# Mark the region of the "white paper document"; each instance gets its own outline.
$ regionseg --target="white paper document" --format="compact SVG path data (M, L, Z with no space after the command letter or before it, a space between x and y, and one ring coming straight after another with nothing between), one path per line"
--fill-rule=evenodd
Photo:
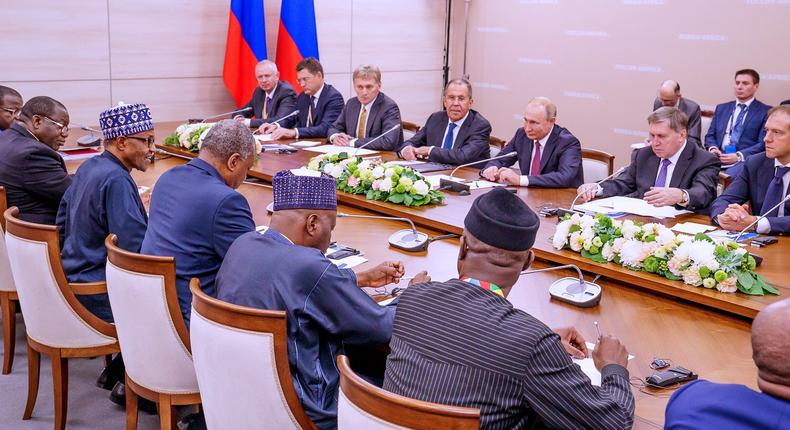
M410 166L414 166L422 164L424 164L427 162L416 160L411 160L413 161L405 160L398 160L394 161L390 161L385 163L385 165L391 165Z
M683 223L679 223L674 225L671 230L681 233L691 235L695 235L699 233L704 233L709 231L716 230L716 227L708 225L690 222Z
M470 186L470 190L473 190L496 187L503 187L507 185L485 180L466 180L462 178L452 177L448 175L431 175L425 177L430 186L434 189L439 188L441 179L444 179L466 184Z
M594 364L594 360L591 358L578 359L572 358L572 361L579 366L584 373L590 378L592 385L597 386L601 386L601 374L595 366ZM591 352L595 349L596 344L590 342L586 342L587 349ZM629 361L635 357L629 353L628 358Z
M273 140L271 134L253 134L253 137L260 142L268 142Z
M348 153L350 157L351 156L362 156L374 154L378 154L378 151L369 150L365 148L358 149L354 147L345 146L325 145L311 147L302 149L309 151L328 154L338 154L344 152ZM290 145L295 146L294 143Z
M319 141L298 141L290 144L291 146L299 148L305 148L318 146L323 144L323 142Z
M598 213L626 213L656 218L673 218L680 214L691 213L687 210L677 210L673 206L655 207L643 200L634 198L616 196L613 197L598 199L579 205L574 205L576 209Z

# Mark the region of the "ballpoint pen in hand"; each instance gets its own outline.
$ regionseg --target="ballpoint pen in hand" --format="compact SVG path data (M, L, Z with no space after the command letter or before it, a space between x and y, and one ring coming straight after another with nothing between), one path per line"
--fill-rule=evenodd
M601 334L598 321L594 321L594 324L596 329L597 335L599 339L601 338Z

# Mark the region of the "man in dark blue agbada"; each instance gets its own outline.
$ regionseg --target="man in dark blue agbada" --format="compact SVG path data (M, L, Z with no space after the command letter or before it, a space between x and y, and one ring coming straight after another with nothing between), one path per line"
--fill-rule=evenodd
M242 124L233 120L224 120L211 127L204 140L198 157L184 165L173 168L159 178L151 197L149 225L141 249L143 254L175 257L177 291L180 308L188 326L192 297L188 284L192 277L199 278L202 290L212 297L216 295L214 280L227 251L233 241L241 235L255 229L249 204L243 195L235 191L243 182L255 159L255 141L249 129Z
M287 317L288 358L297 394L306 412L320 429L336 428L337 400L339 377L335 364L337 356L344 353L344 345L379 345L389 343L395 306L381 307L359 287L376 287L398 282L405 272L401 262L385 262L366 271L356 272L339 268L321 253L328 248L336 219L336 193L334 180L327 176L300 176L286 170L274 176L274 213L268 230L263 233L252 232L239 237L230 248L217 277L217 293L219 299L239 305L272 310L286 310ZM429 280L423 271L411 282L421 282Z
M70 283L105 281L105 270L107 253L104 242L109 233L117 234L119 247L132 252L139 252L146 230L148 218L136 185L130 174L132 169L143 171L147 170L154 139L153 126L149 108L143 104L132 104L114 107L102 113L99 120L104 135L105 151L82 164L73 178L73 182L64 195L59 207L56 222L59 228L63 268ZM108 295L104 294L76 296L89 310L105 321L113 322Z

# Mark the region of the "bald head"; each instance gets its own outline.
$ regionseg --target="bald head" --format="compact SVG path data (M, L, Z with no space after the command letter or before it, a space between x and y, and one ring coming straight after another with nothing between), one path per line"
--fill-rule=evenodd
M790 299L785 299L770 305L760 312L754 320L752 327L752 337L753 359L758 368L759 378L771 384L776 384L790 389L790 345L790 330L786 329L790 326Z
M661 101L662 105L666 107L675 107L678 101L681 97L680 86L678 82L673 80L666 80L660 85L658 96Z

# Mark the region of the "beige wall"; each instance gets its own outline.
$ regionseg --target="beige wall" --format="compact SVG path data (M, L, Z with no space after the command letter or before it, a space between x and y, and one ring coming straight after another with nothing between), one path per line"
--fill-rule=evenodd
M34 0L2 0L0 4L4 25L0 50L0 84L18 89L25 99L38 95L49 95L65 103L71 114L72 122L97 124L99 111L119 101L148 103L157 121L171 121L232 110L234 106L221 78L228 21L229 1L213 0L84 0L78 1ZM319 49L329 83L335 85L347 99L351 94L350 76L354 67L362 62L381 65L383 73L383 90L398 102L405 120L420 122L439 106L436 94L440 92L445 1L429 0L315 0ZM274 60L280 0L265 0L268 56Z
M762 83L757 97L772 106L790 97L790 65L786 46L790 30L790 5L787 1L749 0L672 1L668 0L470 0L468 71L475 88L475 106L492 122L494 135L509 139L522 122L523 109L529 98L539 95L550 97L558 106L558 123L570 129L586 147L601 149L616 154L618 166L627 163L629 144L646 137L646 120L661 80L672 78L679 80L684 95L711 110L719 103L733 99L733 72L739 68L752 67L762 74ZM453 75L461 75L464 0L453 0Z

